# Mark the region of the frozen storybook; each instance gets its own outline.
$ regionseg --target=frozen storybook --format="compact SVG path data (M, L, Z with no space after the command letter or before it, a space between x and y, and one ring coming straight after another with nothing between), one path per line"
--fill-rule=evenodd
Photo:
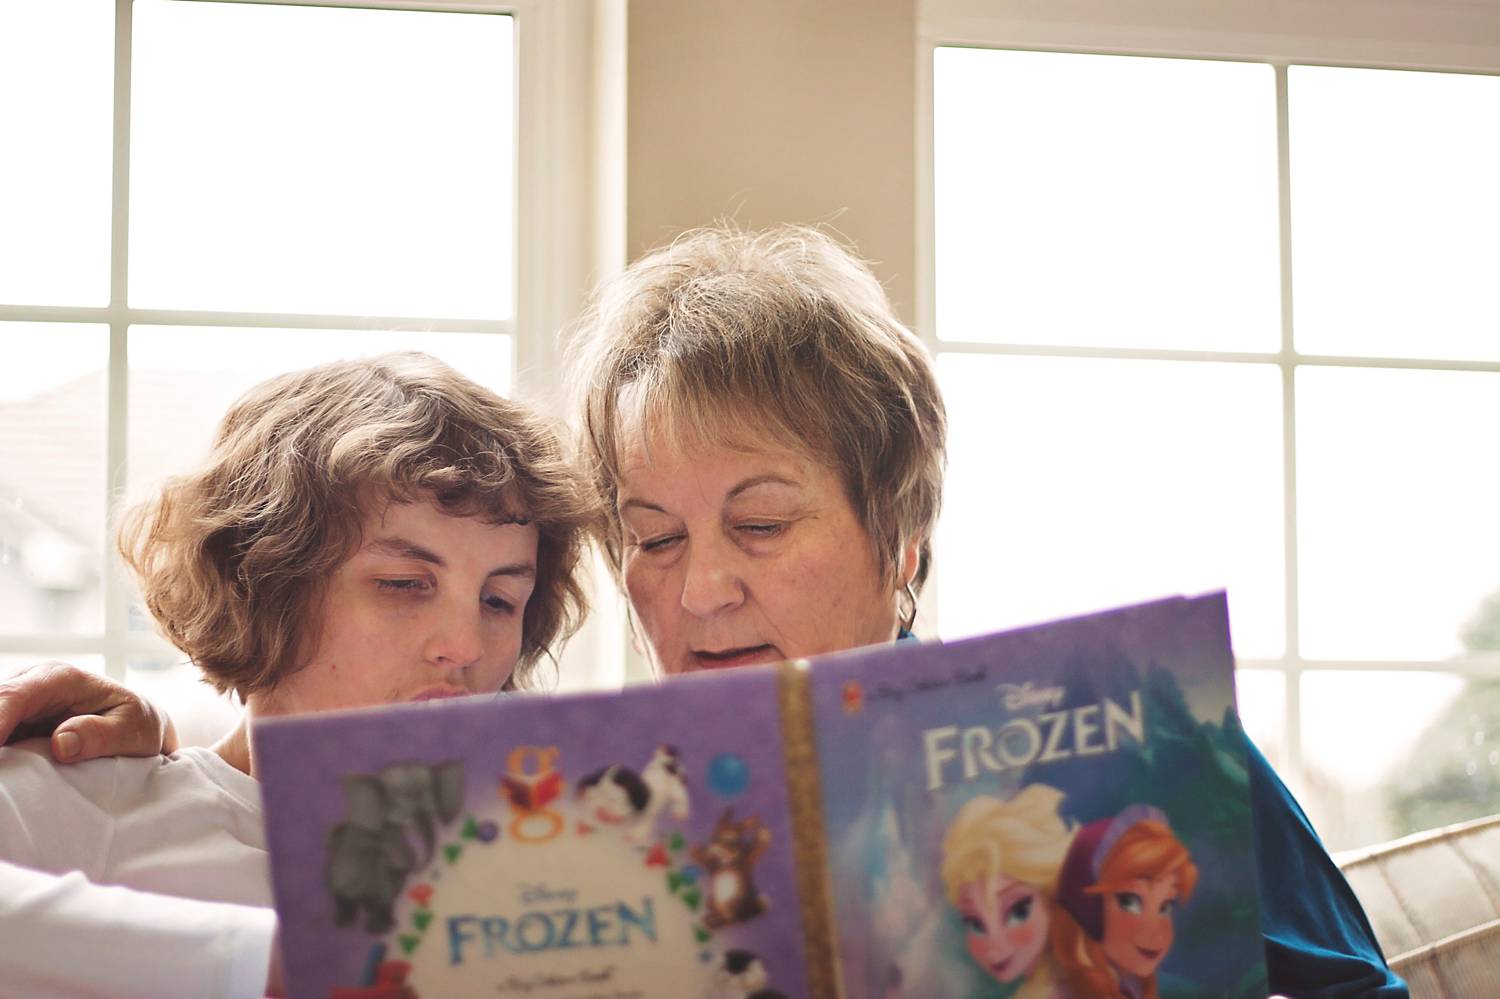
M909 641L804 662L688 676L608 694L476 698L262 722L255 731L289 994L300 999L444 999L473 996L543 999L772 999L776 997L1071 999L1128 996L1258 998L1266 996L1244 739L1236 718L1225 597L1217 595L1160 602L943 645Z

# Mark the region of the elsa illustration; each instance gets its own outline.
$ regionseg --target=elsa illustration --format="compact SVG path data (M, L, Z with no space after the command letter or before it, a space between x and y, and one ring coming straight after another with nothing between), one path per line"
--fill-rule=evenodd
M1158 999L1156 972L1174 942L1174 910L1191 897L1199 874L1185 845L1174 834L1164 813L1147 805L1131 805L1112 818L1086 824L1076 832L1058 880L1057 905L1072 917L1053 934L1054 956L1070 989L1076 996L1107 999Z
M1058 876L1073 834L1057 813L1063 793L1045 784L1030 784L1008 800L981 795L965 803L951 823L944 838L941 872L950 901L963 918L967 951L984 972L1001 983L1023 982L1014 999L1058 999L1065 995L1048 941L1055 924L1070 917L1054 908Z

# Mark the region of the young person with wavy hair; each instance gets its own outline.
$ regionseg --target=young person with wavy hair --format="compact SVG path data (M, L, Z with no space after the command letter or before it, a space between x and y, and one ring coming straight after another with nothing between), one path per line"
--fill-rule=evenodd
M262 717L485 693L529 684L541 659L576 626L586 608L578 573L588 503L552 429L526 407L498 397L430 356L398 354L331 364L271 379L250 390L226 414L205 465L173 480L125 518L119 546L160 629L220 691L234 690L247 706L242 723L212 748L187 748L165 757L104 759L60 768L42 745L26 743L0 751L0 854L7 861L0 898L6 941L0 972L8 995L261 996L278 986L268 870L250 730Z

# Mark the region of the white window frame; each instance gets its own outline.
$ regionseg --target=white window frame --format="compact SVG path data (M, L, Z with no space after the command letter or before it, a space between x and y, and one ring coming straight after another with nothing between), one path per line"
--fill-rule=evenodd
M106 417L106 547L103 574L104 625L101 632L0 634L0 654L47 657L101 656L107 676L124 681L128 660L181 655L155 633L129 630L130 587L111 542L127 485L128 327L141 325L321 329L381 329L421 334L427 330L511 336L513 390L535 398L555 394L559 377L555 333L574 313L593 272L586 190L592 179L587 159L592 21L587 0L223 0L229 2L507 15L515 18L515 182L513 267L514 313L510 320L459 320L438 317L301 314L131 308L127 303L132 0L115 0L115 18L110 292L108 305L97 307L0 305L0 321L104 325L109 329Z
M1239 669L1280 673L1285 680L1281 771L1300 784L1306 777L1302 738L1302 676L1309 671L1437 671L1469 677L1500 677L1500 656L1471 656L1450 660L1312 660L1300 655L1294 373L1298 368L1333 367L1486 372L1500 375L1500 362L1389 359L1300 353L1293 347L1290 195L1287 123L1287 70L1290 65L1357 67L1500 75L1500 7L1455 0L1310 0L1294 5L1203 5L1193 0L1141 0L1124 6L1108 0L1077 0L1063 11L1044 0L920 0L917 48L917 327L935 357L944 353L1077 358L1144 359L1276 365L1281 376L1283 405L1285 649L1278 659L1238 659ZM934 147L934 52L942 46L1239 61L1271 65L1276 79L1280 261L1281 337L1279 350L1266 353L1038 346L1031 344L947 341L937 337L935 300ZM936 591L942 584L940 564L922 597L923 619L938 625ZM1493 44L1476 44L1475 39L1495 39Z

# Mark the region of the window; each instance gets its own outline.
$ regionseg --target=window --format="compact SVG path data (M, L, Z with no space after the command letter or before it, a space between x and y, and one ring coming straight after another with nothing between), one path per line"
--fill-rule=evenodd
M0 123L7 151L0 165L0 292L0 476L0 668L60 657L139 685L175 713L203 718L203 739L222 730L222 718L202 714L204 688L181 656L153 634L115 566L110 525L124 504L203 452L214 423L237 394L269 374L336 358L396 349L428 350L496 390L510 392L517 358L558 324L523 301L528 263L518 260L518 169L525 185L533 168L518 153L519 70L517 20L531 15L530 6L370 2L363 8L158 0L11 0L0 9Z
M1500 573L1500 466L1488 456L1500 413L1500 250L1492 235L1500 226L1500 75L1102 53L936 46L932 64L930 331L953 423L948 501L937 543L935 620L946 637L1124 602L1227 586L1239 664L1239 697L1246 728L1299 793L1331 848L1352 847L1500 809Z

